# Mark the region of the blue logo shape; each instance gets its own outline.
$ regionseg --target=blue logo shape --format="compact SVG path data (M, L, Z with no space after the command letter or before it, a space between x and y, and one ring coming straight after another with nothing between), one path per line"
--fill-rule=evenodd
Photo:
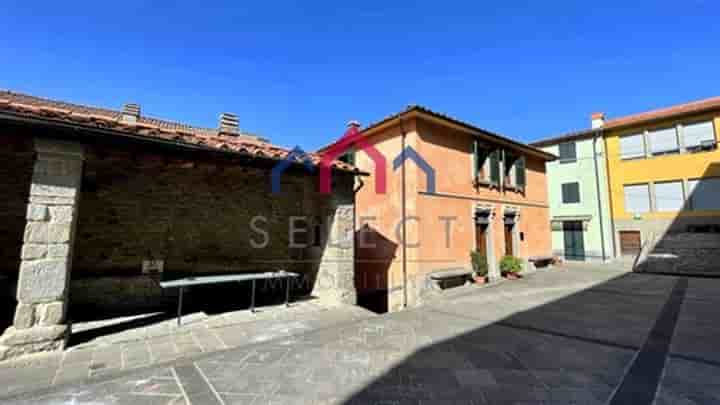
M271 172L271 187L272 193L276 194L280 192L280 179L282 174L292 165L298 163L302 163L305 168L308 172L314 173L315 169L315 166L312 162L310 155L303 151L299 146L295 146L284 159L274 166Z
M435 193L436 187L435 178L435 169L426 161L410 146L407 146L393 161L393 170L396 170L403 165L404 161L408 159L412 160L425 174L426 178L427 190L428 193Z

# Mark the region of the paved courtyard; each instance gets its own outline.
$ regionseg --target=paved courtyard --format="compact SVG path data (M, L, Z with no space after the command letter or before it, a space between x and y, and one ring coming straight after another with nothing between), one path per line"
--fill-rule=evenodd
M6 398L3 403L34 404L81 403L104 404L422 404L503 404L507 403L610 404L704 404L720 402L720 329L717 312L719 280L624 273L606 266L571 266L566 270L541 271L518 280L484 288L463 288L416 309L375 317L360 318L328 328L321 328L209 354L202 354L110 376L100 375L88 382L70 383ZM33 379L31 374L18 372L18 379Z

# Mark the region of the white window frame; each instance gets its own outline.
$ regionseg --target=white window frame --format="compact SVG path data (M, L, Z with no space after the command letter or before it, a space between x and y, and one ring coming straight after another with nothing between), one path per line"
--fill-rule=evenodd
M631 214L643 214L652 212L653 206L652 208L651 195L651 187L650 183L634 183L632 184L627 184L623 185L624 207L625 212ZM626 189L629 187L638 187L641 186L645 186L647 190L647 211L633 211L629 210L627 194Z
M681 142L679 137L677 125L670 126L660 127L645 131L644 135L646 139L645 141L645 145L646 154L648 153L652 156L661 156L671 154L676 154L681 152ZM664 132L667 131L672 131L675 142L675 148L659 151L654 151L653 148L654 142L653 142L656 137L652 135L658 132Z
M684 149L690 152L701 151L702 149L701 144L693 145L689 145L685 137L685 131L687 126L699 125L709 123L712 131L712 135L711 140L717 145L717 134L715 126L715 122L713 118L707 118L709 119L691 121L679 124L681 130L680 135ZM713 145L713 150L715 147Z
M654 211L659 212L678 212L684 210L687 199L685 191L684 182L681 178L680 180L658 181L653 183L652 191L654 195L652 199L655 203L654 204ZM661 209L661 200L659 197L657 190L658 190L658 186L666 185L668 184L678 184L680 188L680 195L681 203L679 208L665 209Z
M646 131L642 131L644 132L631 133L620 136L619 139L620 156L621 160L630 160L646 158L647 157L648 149ZM640 137L642 144L642 154L635 155L631 156L624 156L623 152L622 139L636 136Z

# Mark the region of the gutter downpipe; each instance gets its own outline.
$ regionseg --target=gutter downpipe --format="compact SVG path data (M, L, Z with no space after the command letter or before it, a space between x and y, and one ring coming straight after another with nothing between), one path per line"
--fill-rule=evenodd
M598 135L602 134L602 129L594 132L593 137L593 156L594 166L596 177L596 190L598 197L598 214L600 226L600 231L601 247L603 262L607 260L606 249L605 245L604 224L604 220L602 212L602 199L599 175L599 171L597 159L597 153L596 146L598 138Z
M407 252L406 211L406 181L405 158L406 136L406 132L403 125L402 118L400 118L399 123L401 131L401 153L402 157L401 176L401 206L402 228L402 262L403 284L403 309L407 308L408 304L407 283Z
M614 210L612 202L612 192L610 175L609 164L609 156L607 144L607 139L603 136L603 140L605 157L607 185L608 189L608 194L610 209L610 217L611 229L612 235L611 235L613 250L613 258L616 258L618 255L618 251L616 239L616 228L614 218Z

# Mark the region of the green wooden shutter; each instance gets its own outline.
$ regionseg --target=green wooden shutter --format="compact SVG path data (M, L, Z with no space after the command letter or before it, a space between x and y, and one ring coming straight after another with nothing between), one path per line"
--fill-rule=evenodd
M496 149L491 152L489 156L490 160L490 179L491 183L498 185L500 184L500 166L499 168L500 161L499 157L500 151Z
M515 165L516 171L516 185L523 189L526 187L526 173L525 156L519 157L516 161Z
M473 139L473 177L476 178L478 177L479 160L478 159L478 143L476 139Z

